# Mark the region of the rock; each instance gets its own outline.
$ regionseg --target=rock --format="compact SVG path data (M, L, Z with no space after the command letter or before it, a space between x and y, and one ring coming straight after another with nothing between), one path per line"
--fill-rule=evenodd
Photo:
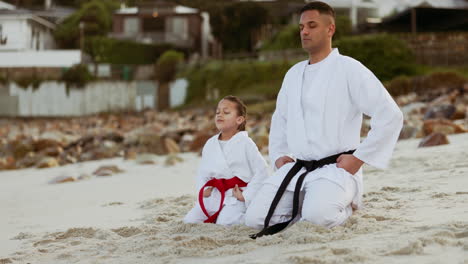
M169 138L165 138L164 142L168 153L171 154L180 153L180 148L179 146L173 139Z
M399 140L407 139L416 137L416 135L418 131L418 129L408 124L404 124L399 136Z
M88 174L84 173L80 175L77 179L78 180L87 180L92 178L92 176Z
M205 144L208 139L214 135L210 134L209 134L205 132L200 132L195 135L195 138L190 145L189 150L195 152L197 152L201 150Z
M50 168L59 166L59 165L58 161L54 158L50 157L44 157L36 164L37 168Z
M0 158L0 170L12 170L17 168L16 165L16 160L11 156L9 156L5 158Z
M114 174L123 172L125 172L116 166L114 165L108 165L106 166L102 166L97 169L93 174L97 176L110 176Z
M423 139L421 141L418 147L427 147L440 145L449 144L449 143L448 139L446 135L442 133L433 133Z
M105 140L114 142L118 143L122 143L124 140L124 136L120 133L115 132L111 132L99 137L102 139L100 140Z
M52 184L56 184L68 182L73 182L77 180L75 177L69 176L59 176L53 179L48 183Z
M138 154L136 150L134 149L128 149L124 151L124 159L129 160L135 160L137 158L137 154Z
M40 155L37 155L33 152L29 152L26 156L21 159L22 160L17 161L17 167L20 168L25 168L37 166L38 162L43 159L44 159L44 156Z
M440 105L434 106L428 109L425 114L423 119L425 120L432 119L442 118L443 119L451 119L454 114L455 114L456 110L455 106L451 104L443 104L445 105Z
M63 152L63 148L60 146L56 146L52 147L49 147L45 149L42 150L42 154L46 155L47 156L53 157L57 157Z
M409 115L416 114L423 114L426 110L427 106L425 103L419 102L413 102L415 103L411 103L400 108L405 117L408 117Z
M135 147L138 147L140 151L161 155L163 155L167 154L167 150L165 146L163 138L160 135L152 133L143 133L138 135L135 141L133 141L131 145Z
M452 117L453 120L465 119L467 116L468 108L465 104L461 103L460 103L455 106L456 109L455 112Z
M165 161L165 165L168 166L172 166L180 162L183 162L183 159L180 157L174 154L170 154L172 155L168 155Z
M18 139L20 140L13 141L10 145L15 159L20 159L26 156L28 153L33 152L34 152L34 147L31 142L32 141L28 140Z
M423 127L424 135L429 135L435 132L438 132L446 134L450 134L463 133L467 131L461 126L456 124L449 120L441 119L430 119L432 120L428 120L424 121Z
M196 138L190 133L185 133L181 138L180 143L180 147L182 152L190 151L190 146L194 140Z
M57 149L59 146L61 149L62 145L59 141L58 141L51 139L40 139L35 141L32 143L35 152L40 152L47 149Z
M140 154L137 156L135 161L139 164L146 165L158 164L157 163L156 161L157 157L157 156L153 154L145 153L144 154Z

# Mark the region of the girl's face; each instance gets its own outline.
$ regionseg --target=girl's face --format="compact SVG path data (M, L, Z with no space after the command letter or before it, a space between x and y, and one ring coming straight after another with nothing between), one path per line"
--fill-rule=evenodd
M217 110L216 108L215 123L217 128L221 133L237 131L240 124L244 122L245 118L242 116L238 116L237 108L236 107L236 103L232 102L228 100L221 100L218 105Z

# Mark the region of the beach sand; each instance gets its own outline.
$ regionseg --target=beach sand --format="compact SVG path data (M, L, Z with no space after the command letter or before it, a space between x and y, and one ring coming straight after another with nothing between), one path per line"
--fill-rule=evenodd
M281 233L253 240L247 236L256 231L245 226L225 227L210 224L183 224L182 218L195 202L195 174L200 158L196 153L179 154L183 161L173 166L164 166L165 157L159 156L154 165L141 165L133 161L119 158L81 163L48 169L29 169L0 172L0 263L305 263L453 263L468 264L468 133L449 136L450 144L426 148L417 148L420 139L399 140L389 170L382 171L366 166L364 170L365 196L365 209L356 211L344 226L327 229L301 221ZM116 165L125 172L105 177L93 176L93 172L102 165ZM83 177L80 181L56 184L51 183L56 177Z

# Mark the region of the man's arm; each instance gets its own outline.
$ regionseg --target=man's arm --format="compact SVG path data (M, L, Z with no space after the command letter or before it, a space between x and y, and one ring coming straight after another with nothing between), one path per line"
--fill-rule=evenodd
M349 172L354 174L359 169L363 162L378 168L383 169L387 167L400 132L403 125L403 115L398 106L382 84L373 73L361 64L357 63L358 65L353 66L351 73L348 77L350 82L349 83L350 92L352 100L363 113L371 117L370 124L371 128L367 136L361 143L353 154L353 157L342 157L341 165L346 167Z

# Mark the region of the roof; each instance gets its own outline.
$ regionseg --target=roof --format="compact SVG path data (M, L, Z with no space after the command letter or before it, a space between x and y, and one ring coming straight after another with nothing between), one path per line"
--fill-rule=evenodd
M45 19L33 14L30 10L20 9L17 9L13 10L0 10L0 19L4 18L9 19L29 19L33 20L42 25L51 29L55 29L56 25L52 23Z
M10 4L3 1L0 1L0 10L12 10L17 8L15 6Z

